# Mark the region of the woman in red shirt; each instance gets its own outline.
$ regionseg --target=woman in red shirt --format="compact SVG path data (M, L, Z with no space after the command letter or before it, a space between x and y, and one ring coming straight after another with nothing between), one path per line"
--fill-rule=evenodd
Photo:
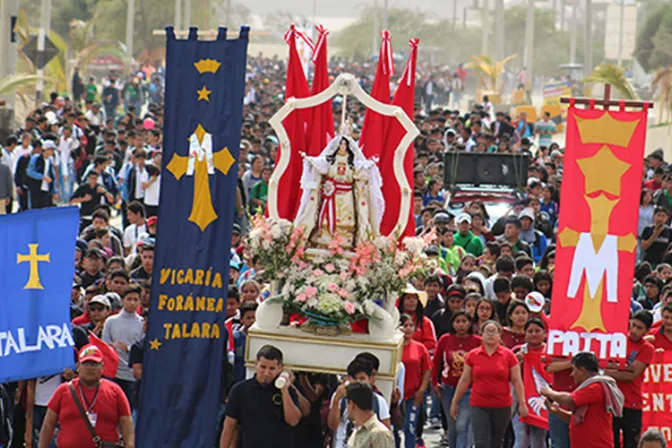
M471 384L470 404L474 447L479 448L500 448L511 414L512 397L511 392L511 384L520 403L526 403L518 360L512 351L501 345L502 329L500 324L492 320L484 323L482 330L482 345L470 351L466 358L463 373L458 383L451 405L450 416L457 421L460 401ZM529 416L527 406L525 405L519 408L520 417Z
M429 317L424 316L424 306L420 299L420 292L413 287L409 287L404 293L400 299L398 307L400 314L407 314L411 316L416 329L412 339L421 343L426 347L430 354L433 353L436 346L436 336L433 324Z
M465 358L468 352L481 345L481 338L472 334L472 317L464 311L458 311L452 315L449 332L441 337L438 342L433 361L433 369L432 382L436 395L440 397L445 414L449 417L451 403L458 383L463 371ZM448 418L448 443L451 448L471 448L472 444L471 423L471 418L469 410L470 389L467 390L458 404L458 420Z
M515 348L514 352L520 361L522 371L524 371L523 363L526 360L541 371L541 357L546 353L545 334L545 330L544 323L538 318L531 318L525 325L525 334L526 344ZM522 421L518 411L513 416L512 422L515 435L515 448L546 448L546 429L528 422ZM541 375L544 372L537 372Z
M491 299L483 297L476 303L475 314L473 317L473 334L480 335L481 326L488 320L493 320L498 321L497 315L494 302Z
M401 327L404 337L402 360L405 368L404 387L404 394L406 417L403 427L405 448L416 448L416 434L419 414L423 412L424 394L428 387L431 373L431 363L428 351L423 344L414 340L415 327L412 317L407 314L402 314L400 318Z
M525 343L525 325L529 317L529 310L526 304L522 300L512 299L507 309L507 326L503 328L502 341L505 346L510 349Z

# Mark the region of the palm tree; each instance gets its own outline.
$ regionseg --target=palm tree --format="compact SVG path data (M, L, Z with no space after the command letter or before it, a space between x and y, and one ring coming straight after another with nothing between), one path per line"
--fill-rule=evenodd
M651 90L655 99L661 103L661 107L659 109L658 121L659 123L663 122L663 109L667 110L667 120L670 121L672 114L672 67L667 67L659 70L656 74L651 84Z
M603 63L597 66L591 75L583 79L583 83L599 83L610 84L614 89L620 93L623 99L628 100L637 100L638 96L631 84L626 77L624 69L616 65Z
M481 88L485 94L486 92L498 96L501 92L502 87L500 84L499 80L506 64L517 57L517 55L511 55L499 61L495 61L490 57L486 55L482 55L478 56L472 56L472 62L466 64L467 68L475 69L480 74L481 80Z
M69 49L71 56L71 63L69 67L68 79L70 79L75 67L79 67L83 76L87 74L89 65L95 58L104 54L120 58L127 67L130 63L130 57L124 48L117 42L101 42L96 40L94 35L93 28L94 23L98 16L96 11L88 21L73 19L70 24L69 38L70 44Z

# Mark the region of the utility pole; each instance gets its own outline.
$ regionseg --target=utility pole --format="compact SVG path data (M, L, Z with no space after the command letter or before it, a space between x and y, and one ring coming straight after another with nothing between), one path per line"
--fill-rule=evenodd
M574 0L572 7L572 18L570 40L570 51L569 60L570 64L576 64L577 36L577 20L578 0Z
M18 15L19 4L19 0L0 0L0 53L4 56L0 65L0 78L11 76L16 74L18 43L18 39L12 30L12 26L15 22ZM15 101L15 92L13 91L1 96L9 109L14 109Z
M175 0L174 19L174 23L173 25L175 30L181 30L182 28L181 17L182 19L182 0Z
M620 7L620 15L619 34L618 57L618 66L622 66L623 57L623 53L624 39L623 35L624 29L624 24L625 4L625 0L621 0Z
M592 41L592 0L585 0L585 7L584 38L584 74L587 75L591 74L593 70L592 49L593 48Z
M565 29L565 16L566 0L560 0L560 31L564 31ZM576 1L578 0L573 0Z
M126 45L127 51L130 57L133 57L134 50L133 46L134 30L135 6L135 0L128 0L127 14L126 31L126 39L125 43Z
M534 32L535 10L534 0L528 0L525 33L525 40L524 63L526 70L526 88L531 92L533 85L533 59L534 37Z
M372 48L371 52L372 56L378 55L378 5L377 0L373 0L373 12L372 17L373 21L372 40Z
M388 30L388 14L389 0L384 0L384 4L383 21L383 25L382 29L384 30Z
M505 19L504 0L495 0L495 28L497 47L497 58L501 60L506 57L505 52Z
M458 0L453 0L453 27L455 30L457 26L457 22L458 18L457 19L458 11Z
M36 103L41 102L44 86L44 66L45 56L44 52L46 39L48 35L50 27L51 9L51 0L42 0L41 19L37 45L38 57L38 67L37 74L40 78L37 83L36 88Z
M192 24L191 18L192 8L192 1L190 0L185 0L184 22L184 24L185 28L189 28Z
M482 15L481 19L482 25L482 30L481 55L488 55L489 26L489 0L483 0Z

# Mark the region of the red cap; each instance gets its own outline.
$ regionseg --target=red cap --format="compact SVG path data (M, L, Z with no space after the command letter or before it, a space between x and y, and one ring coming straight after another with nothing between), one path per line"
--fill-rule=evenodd
M157 217L155 216L151 216L153 217L149 217L146 222L148 227L149 226L156 225L157 221Z
M80 350L79 355L79 362L81 363L91 361L98 363L103 363L103 357L102 353L98 347L92 344L90 344L85 346Z

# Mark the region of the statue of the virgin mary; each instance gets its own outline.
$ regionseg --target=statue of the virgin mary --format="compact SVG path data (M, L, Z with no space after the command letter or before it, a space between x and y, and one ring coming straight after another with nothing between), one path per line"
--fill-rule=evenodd
M309 246L324 248L339 235L343 240L342 247L347 249L352 248L361 241L378 236L385 205L384 199L381 191L382 179L376 163L372 160L366 159L354 140L350 136L346 126L328 145L318 157L304 156L303 171L301 182L303 192L295 223L299 226L304 226L306 232L309 236Z

